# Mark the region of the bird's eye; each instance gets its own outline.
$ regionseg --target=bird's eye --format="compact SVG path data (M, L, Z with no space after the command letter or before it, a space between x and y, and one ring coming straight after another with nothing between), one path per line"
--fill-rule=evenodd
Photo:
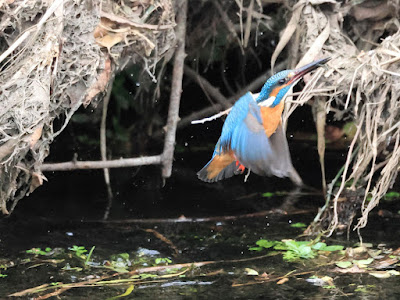
M285 84L286 82L286 78L282 78L284 79L281 79L277 82L280 84Z

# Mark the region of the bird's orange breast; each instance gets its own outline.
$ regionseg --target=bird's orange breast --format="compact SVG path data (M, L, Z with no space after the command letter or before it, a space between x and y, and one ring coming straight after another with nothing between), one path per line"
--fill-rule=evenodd
M274 107L261 107L261 115L265 132L268 137L270 137L276 130L281 121L281 117L284 107L284 101L281 101L279 104Z

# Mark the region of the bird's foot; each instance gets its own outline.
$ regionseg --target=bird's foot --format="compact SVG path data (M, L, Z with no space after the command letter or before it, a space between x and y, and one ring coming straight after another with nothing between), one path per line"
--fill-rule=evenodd
M237 161L236 162L236 163L237 168L238 166L237 171L241 171L239 172L242 173L245 171L245 166L239 163L241 162Z

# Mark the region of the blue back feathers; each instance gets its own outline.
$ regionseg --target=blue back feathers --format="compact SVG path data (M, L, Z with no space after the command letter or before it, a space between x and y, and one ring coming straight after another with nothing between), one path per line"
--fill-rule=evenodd
M249 103L255 102L251 94L248 92L237 101L231 111L228 115L224 123L220 139L219 148L217 151L224 151L230 149L232 136L236 127L243 122L247 115L249 111Z

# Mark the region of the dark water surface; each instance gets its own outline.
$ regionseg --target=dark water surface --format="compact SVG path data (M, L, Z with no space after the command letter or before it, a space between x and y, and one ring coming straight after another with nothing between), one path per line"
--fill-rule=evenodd
M96 246L91 260L101 264L117 253L127 253L133 258L146 251L155 257L170 258L173 264L209 261L223 261L187 271L184 277L163 278L147 284L136 285L131 294L126 299L381 299L400 299L399 275L382 280L366 274L340 275L330 272L328 268L314 268L312 273L291 277L287 283L279 284L275 281L259 283L246 274L246 268L274 276L282 276L292 271L311 270L307 263L290 263L282 260L282 254L246 261L269 252L249 252L248 248L261 238L271 240L295 239L303 230L289 226L296 222L310 223L323 202L322 195L310 194L310 189L291 192L295 189L289 181L275 178L262 178L252 174L247 183L243 183L243 177L237 177L218 184L206 184L196 180L195 171L208 160L210 153L201 153L193 160L185 154L177 154L172 178L161 189L162 181L158 178L159 170L155 167L144 168L138 172L126 169L112 171L113 188L116 195L110 216L110 222L100 222L106 206L106 194L101 171L89 171L48 174L51 184L47 183L32 195L22 200L11 217L0 220L0 265L8 264L8 268L0 272L8 276L0 279L0 297L42 284L56 282L79 282L98 275L98 269L91 268L81 271L61 270L63 265L47 261L35 266L22 260L33 256L24 251L35 247L68 249L74 245L83 246L87 249ZM376 214L371 216L368 227L362 231L363 240L374 245L386 244L386 248L400 248L400 219L380 217ZM107 299L124 293L129 285L75 288L60 294L60 299ZM307 184L319 187L318 162L312 154L309 159L299 155L293 157L303 157L294 162ZM314 285L305 280L313 275L332 277L336 288L329 289ZM327 242L351 247L359 241L357 235L352 233L349 240L343 235L333 235ZM166 218L213 218L205 222L167 222ZM262 193L283 191L290 193L283 196L261 197ZM268 211L264 214L228 219L224 217L256 213ZM301 144L296 151L300 153L307 151L315 153L315 149L303 149ZM397 213L399 204L394 203L389 208ZM172 245L153 233L158 233L170 241ZM291 208L286 215L281 208ZM161 219L146 223L148 218ZM122 222L127 220L140 219L136 222ZM150 266L147 262L138 267ZM32 299L31 295L20 299ZM340 166L337 159L333 164Z

